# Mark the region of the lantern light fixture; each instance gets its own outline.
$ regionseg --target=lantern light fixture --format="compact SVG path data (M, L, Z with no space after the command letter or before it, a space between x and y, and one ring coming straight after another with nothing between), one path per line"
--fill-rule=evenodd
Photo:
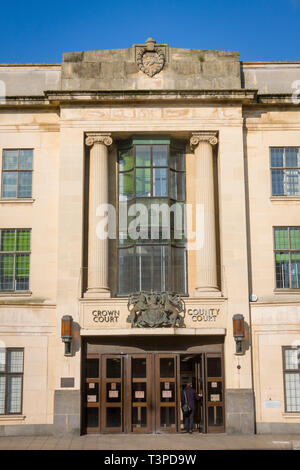
M62 340L65 344L65 351L64 355L67 356L71 356L72 333L73 320L72 316L68 315L64 315L61 320L61 336Z
M233 336L236 343L236 355L242 355L244 352L244 348L243 348L245 336L245 327L244 316L240 314L235 314L233 317Z

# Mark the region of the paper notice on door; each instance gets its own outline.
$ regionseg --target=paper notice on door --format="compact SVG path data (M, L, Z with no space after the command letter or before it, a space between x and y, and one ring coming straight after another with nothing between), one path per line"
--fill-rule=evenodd
M89 384L88 388L91 389L95 389L95 383L89 383Z
M145 398L145 394L144 391L135 391L135 398L138 399L143 399Z
M109 390L109 398L118 398L119 396L119 392L116 390Z
M97 401L97 396L95 395L88 395L87 398L87 402L92 403L96 403Z
M162 393L162 398L172 398L172 391L170 390L163 390Z
M170 383L169 382L165 382L164 385L165 390L169 390L170 388Z
M111 383L111 390L116 390L116 383Z
M216 382L211 382L211 388L217 388L218 387L218 383Z
M210 401L213 402L219 402L220 400L220 395L218 394L211 394L210 397Z

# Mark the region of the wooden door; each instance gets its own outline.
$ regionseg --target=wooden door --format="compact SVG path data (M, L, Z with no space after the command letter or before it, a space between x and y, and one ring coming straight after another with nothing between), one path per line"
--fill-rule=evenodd
M124 368L124 358L120 355L102 355L101 361L102 365L101 367L102 371L101 390L101 432L118 433L123 431L124 400L123 396L124 388L123 384Z
M221 354L216 354L206 353L206 378L206 424L208 433L225 432L224 415L224 385L223 358Z
M100 371L100 359L98 354L89 354L87 357L85 367L85 380L83 386L84 387L83 394L83 412L84 426L86 433L100 433L100 382L101 378Z
M125 385L127 390L126 401L126 432L145 433L152 432L152 412L154 403L153 402L153 378L152 355L148 354L134 354L126 357L126 366L127 372L125 381Z
M180 388L179 380L177 380L179 363L179 357L175 354L155 354L155 384L156 394L155 417L155 428L156 432L176 432L178 429L180 406Z

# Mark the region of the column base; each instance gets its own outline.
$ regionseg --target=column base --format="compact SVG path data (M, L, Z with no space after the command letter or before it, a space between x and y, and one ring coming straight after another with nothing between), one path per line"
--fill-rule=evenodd
M196 288L193 294L194 297L205 297L218 298L222 296L222 292L217 288L213 287L205 287L201 288Z
M98 299L101 298L109 298L111 297L111 293L109 289L88 289L84 294L84 298Z

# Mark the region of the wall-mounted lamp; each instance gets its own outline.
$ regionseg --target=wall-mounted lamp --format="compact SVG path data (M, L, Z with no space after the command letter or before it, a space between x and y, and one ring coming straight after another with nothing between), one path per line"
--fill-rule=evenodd
M242 355L244 351L243 350L243 346L245 335L245 330L244 319L243 315L239 314L235 314L233 317L233 334L236 344L236 353L234 354L241 355Z
M62 340L65 344L65 351L64 355L67 356L71 356L71 352L72 334L72 330L73 320L72 316L68 315L66 315L62 317L61 324L61 336Z

